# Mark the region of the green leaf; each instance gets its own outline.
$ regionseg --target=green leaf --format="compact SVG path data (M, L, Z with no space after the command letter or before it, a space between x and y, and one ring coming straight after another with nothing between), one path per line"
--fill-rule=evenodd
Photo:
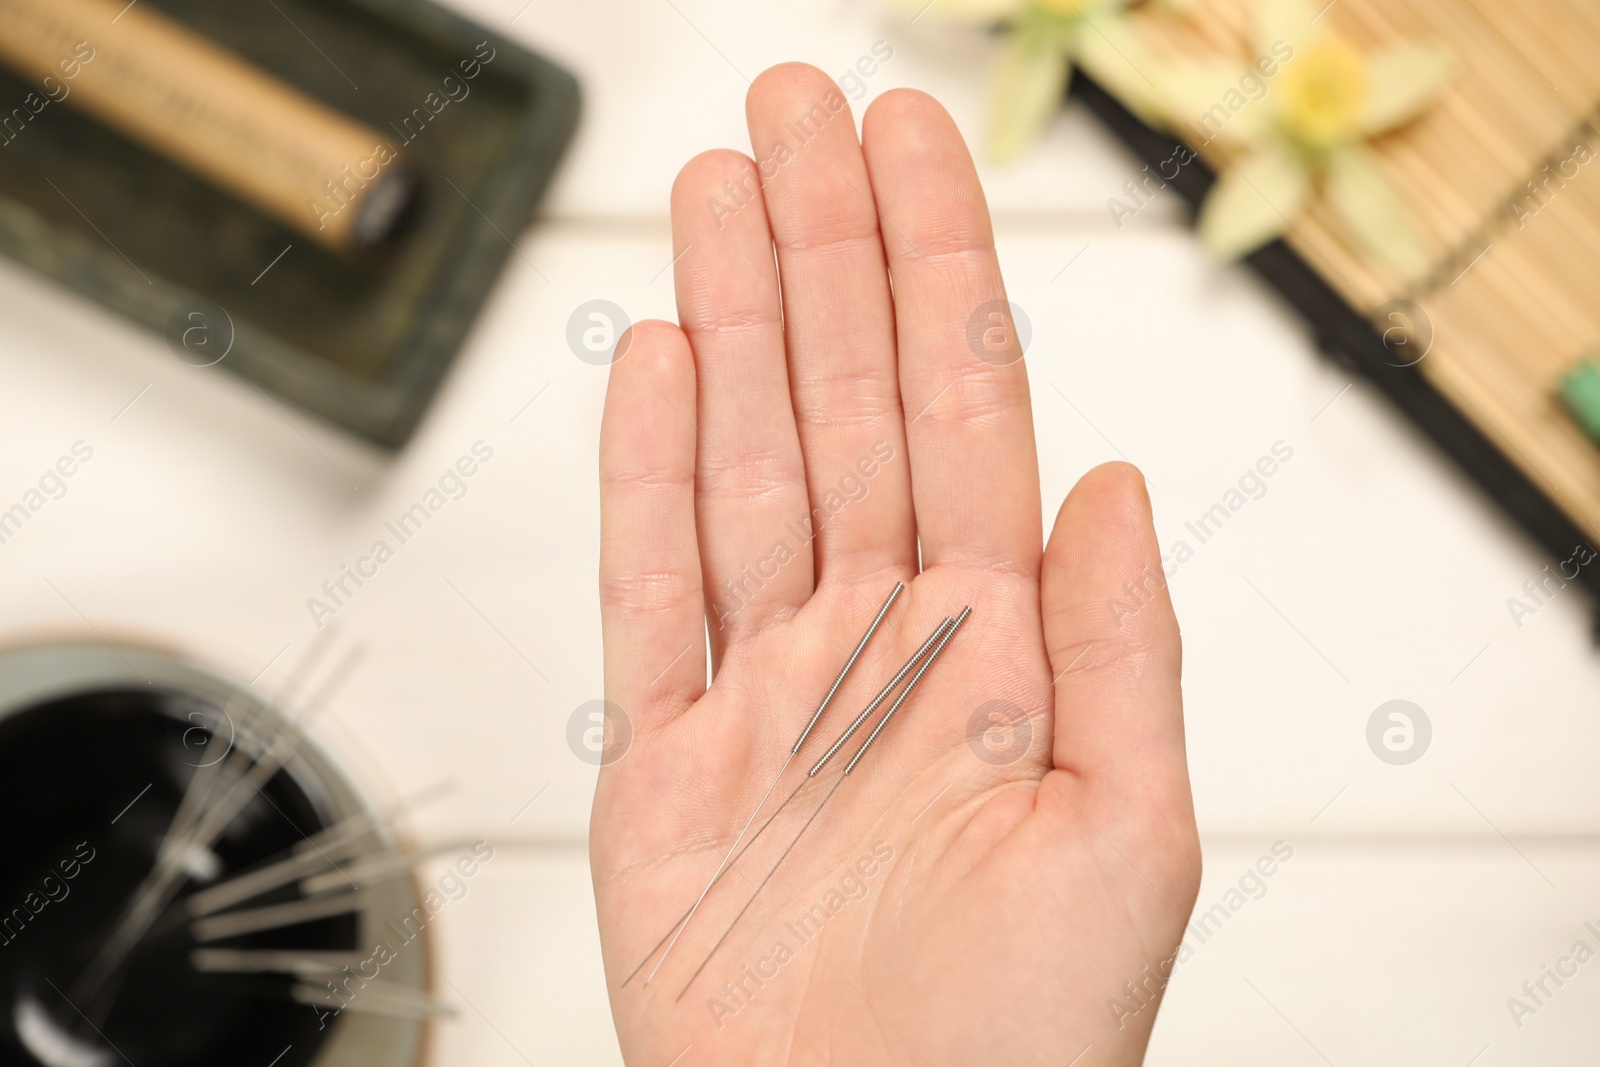
M1257 53L1256 58L1274 55L1273 46L1281 42L1288 44L1297 52L1314 44L1323 33L1321 21L1315 21L1326 0L1318 0L1315 5L1309 0L1258 0L1253 37L1253 44Z
M1453 64L1448 53L1440 47L1426 44L1392 46L1371 55L1368 66L1368 99L1361 118L1362 131L1369 135L1378 134L1411 120L1432 103L1451 76Z
M1222 170L1202 209L1197 227L1206 246L1220 256L1230 259L1243 256L1283 233L1302 209L1309 194L1309 176L1302 161L1286 146L1276 143L1263 146L1251 155Z
M1009 160L1034 141L1063 103L1070 70L1067 54L1048 34L1026 27L1011 34L994 74L988 148L990 155L997 161Z
M1392 184L1383 173L1376 155L1364 146L1352 146L1332 154L1328 160L1327 193L1335 210L1361 246L1408 280L1417 278L1427 266L1427 255L1411 214Z
M1164 96L1156 79L1159 65L1127 18L1118 15L1085 20L1078 34L1076 60L1082 70L1152 126L1165 115Z
M964 23L982 25L992 25L1019 15L1026 7L1029 0L931 0L893 0L894 6L906 16L920 19L925 18L931 22Z
M1164 113L1171 125L1196 147L1216 139L1225 144L1239 146L1264 139L1271 131L1273 120L1272 105L1268 99L1253 100L1239 89L1242 71L1237 64L1211 59L1185 59L1157 65L1156 80L1162 91ZM1238 111L1231 106L1239 103Z

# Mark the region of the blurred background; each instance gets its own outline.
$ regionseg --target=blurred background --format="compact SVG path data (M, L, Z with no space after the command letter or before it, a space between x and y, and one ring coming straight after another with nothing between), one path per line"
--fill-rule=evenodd
M999 37L880 2L442 0L445 6L572 72L583 90L582 119L531 226L501 234L505 266L409 442L391 453L218 366L179 359L163 337L8 259L0 263L0 506L18 499L78 441L93 449L64 490L0 544L1 642L14 646L59 637L166 650L269 694L324 627L365 653L311 733L379 804L452 780L454 792L409 814L410 833L423 840L487 839L497 853L435 923L434 991L458 1011L430 1035L432 1063L620 1063L601 971L584 842L598 756L580 743L601 690L595 457L607 367L569 340L602 300L629 320L674 316L667 194L679 165L706 147L747 148L742 97L765 66L798 58L844 78L857 120L873 96L907 85L939 97L975 146L984 142ZM1308 323L1249 271L1208 254L1180 197L1156 192L1129 218L1107 210L1145 165L1079 103L1071 102L1006 166L981 162L1010 297L1031 325L1028 358L1046 512L1091 465L1125 458L1147 474L1163 546L1189 548L1169 574L1184 637L1188 749L1207 869L1195 917L1223 905L1169 988L1149 1054L1153 1065L1415 1063L1453 1067L1590 1062L1600 1031L1600 965L1581 968L1520 1017L1508 1004L1600 926L1600 723L1590 601L1577 585L1532 602L1524 586L1559 564L1366 381L1319 351ZM443 486L448 502L400 545L385 530L471 455L476 473ZM383 538L397 548L351 595L324 591ZM1200 539L1191 526L1233 491L1248 501ZM1414 730L1406 746L1378 742L1397 710ZM1268 880L1247 876L1276 847L1293 853ZM1276 473L1241 482L1268 455Z

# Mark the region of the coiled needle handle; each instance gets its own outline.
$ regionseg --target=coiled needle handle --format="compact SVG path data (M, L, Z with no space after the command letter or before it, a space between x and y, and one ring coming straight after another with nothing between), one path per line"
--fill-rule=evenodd
M870 716L893 692L953 622L947 615L932 634L863 710L847 729L839 736L826 752L808 772L808 777L815 777Z
M845 767L844 775L848 776L863 757L890 720L910 696L921 679L937 660L955 634L972 612L968 605L946 630L943 636L902 692L881 719L858 751Z
M872 623L863 635L856 647L792 748L790 754L798 754L808 737L829 706L888 612L905 588L904 582L897 582Z

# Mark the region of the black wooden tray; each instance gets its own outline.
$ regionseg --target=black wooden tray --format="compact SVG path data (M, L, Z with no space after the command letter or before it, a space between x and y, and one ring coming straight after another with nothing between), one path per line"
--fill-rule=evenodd
M514 44L424 0L142 0L203 33L316 98L394 137L421 176L422 194L411 229L386 255L343 259L67 105L50 105L0 151L0 251L167 336L177 355L195 364L227 351L220 364L375 442L398 447L411 433L531 214L576 124L579 91L573 77ZM398 133L403 120L467 60L478 59L481 42L494 52L462 99L449 103L420 128ZM8 71L0 71L0 101L21 101L32 87ZM198 323L209 346L192 353L178 339Z
M1558 559L1568 559L1575 545L1591 545L1588 535L1545 494L1412 365L1401 366L1373 324L1354 310L1282 240L1273 241L1246 257L1245 262L1309 321L1323 352L1374 383L1392 403L1447 453L1489 498L1511 515L1528 534ZM1074 72L1070 95L1082 101L1143 162L1154 168L1170 158L1178 143L1171 134L1155 131L1079 70ZM1166 182L1197 212L1216 177L1198 156ZM1580 568L1577 579L1593 598L1600 598L1600 568ZM1600 642L1600 621L1597 617L1594 634Z

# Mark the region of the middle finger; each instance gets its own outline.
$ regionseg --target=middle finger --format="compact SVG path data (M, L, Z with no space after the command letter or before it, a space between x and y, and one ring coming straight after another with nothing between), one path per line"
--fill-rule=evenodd
M757 78L747 98L747 118L777 252L785 315L789 381L806 471L818 583L835 575L852 580L892 570L902 579L914 571L916 533L896 362L892 303L874 199L850 109L840 88L818 68L796 63L774 67Z

